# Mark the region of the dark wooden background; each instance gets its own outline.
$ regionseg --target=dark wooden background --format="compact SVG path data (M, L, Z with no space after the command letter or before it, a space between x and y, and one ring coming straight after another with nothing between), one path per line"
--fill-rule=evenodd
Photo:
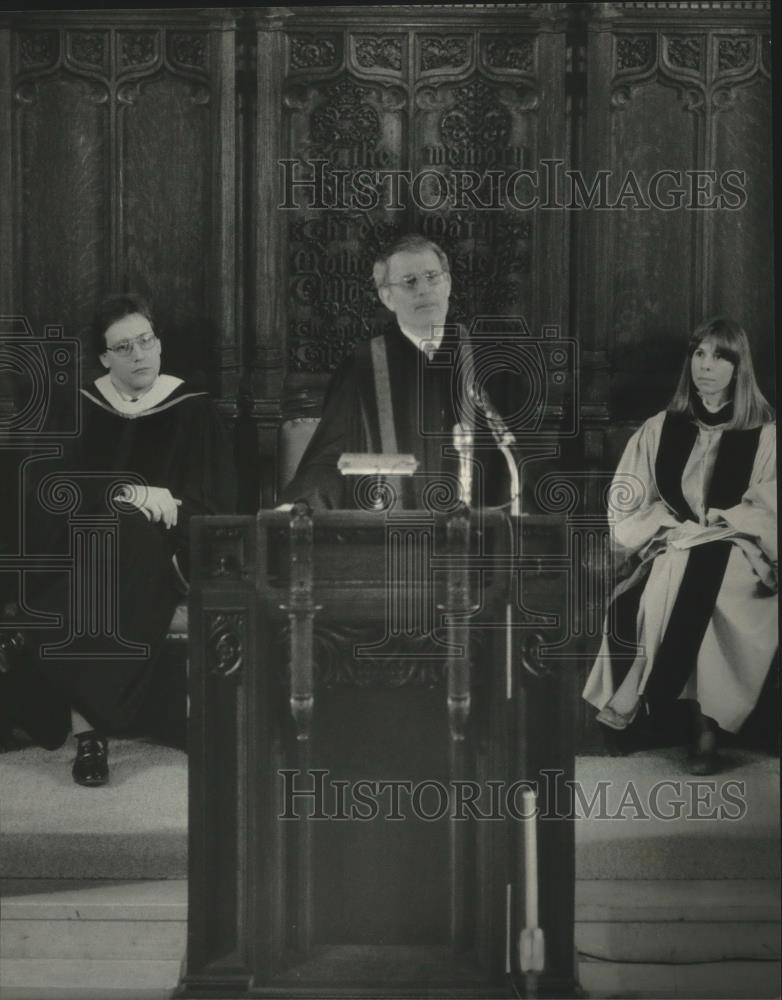
M440 241L452 259L455 315L522 315L536 337L544 326L558 327L578 353L575 434L544 465L572 489L572 511L592 510L631 427L665 405L674 385L687 334L704 316L725 310L746 324L763 387L773 400L773 228L769 3L709 3L552 3L371 7L268 7L197 10L0 14L0 313L25 317L37 336L50 324L82 339L96 301L113 290L136 289L150 296L164 341L164 369L207 385L234 426L244 512L273 504L280 424L291 417L316 414L329 373L382 315L370 281L372 251L395 233L418 227ZM631 169L643 183L657 171L745 171L747 202L740 209L421 211L410 201L398 210L283 209L281 158L326 159L350 172L367 165L448 171L445 165L536 169L548 158L587 175L609 170L613 191ZM13 361L0 362L0 432L7 435L20 401Z

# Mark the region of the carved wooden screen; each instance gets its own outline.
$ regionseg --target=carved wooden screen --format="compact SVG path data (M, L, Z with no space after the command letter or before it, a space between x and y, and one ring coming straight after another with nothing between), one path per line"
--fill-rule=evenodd
M624 209L578 213L580 256L577 263L580 307L573 318L583 347L593 352L581 370L585 396L601 419L640 420L666 405L674 387L688 333L704 318L723 311L746 325L764 390L773 394L773 241L769 8L767 3L634 4L593 3L588 29L585 173L592 179L601 169L610 172L610 201L626 190ZM610 468L616 460L616 445L596 460Z
M588 502L595 511L605 510L605 489L631 431L643 420L667 405L677 380L689 332L704 318L724 311L746 325L764 391L773 396L773 267L769 14L768 3L594 3L589 8L575 62L585 67L584 126L576 160L598 206L587 210L589 191L571 216L575 297L571 328L580 345L581 435L575 460L588 468ZM601 750L604 744L590 706L579 705L579 747Z
M537 169L543 159L564 156L565 4L441 6L437 7L301 8L258 18L259 108L259 285L273 300L258 303L259 339L264 348L284 351L289 399L309 385L320 382L378 322L388 320L370 279L374 252L398 234L418 230L439 242L449 255L453 274L452 317L469 322L476 314L523 315L536 333L539 323L562 324L566 311L564 216L523 207L530 199L530 182L516 178L516 189L508 197L507 180L521 169ZM281 80L271 80L261 67L279 60L284 67ZM266 86L273 87L281 111L271 111Z
M17 16L1 34L7 86L0 91L2 119L9 129L13 159L3 164L9 183L1 196L5 244L12 254L1 264L2 309L26 315L38 336L46 324L62 325L69 336L82 335L98 299L112 291L134 289L150 297L163 338L167 371L208 375L212 390L234 397L238 371L233 282L234 115L233 18L216 13L212 17L96 12Z

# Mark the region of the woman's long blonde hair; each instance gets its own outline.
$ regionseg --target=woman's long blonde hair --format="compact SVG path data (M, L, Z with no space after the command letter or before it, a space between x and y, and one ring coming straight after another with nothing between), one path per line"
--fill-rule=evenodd
M730 429L744 430L774 421L774 411L759 389L755 376L750 347L746 332L739 324L730 318L718 316L702 322L691 335L686 356L675 392L668 406L668 412L681 413L694 417L693 399L697 393L691 378L691 360L694 352L704 340L710 340L720 356L728 359L735 367L732 383L733 415L728 425Z

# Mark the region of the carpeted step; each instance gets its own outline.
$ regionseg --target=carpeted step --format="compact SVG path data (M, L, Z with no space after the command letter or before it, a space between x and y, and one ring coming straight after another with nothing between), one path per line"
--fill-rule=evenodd
M624 758L580 757L575 771L580 794L576 806L576 862L580 879L650 879L779 878L779 760L763 754L737 750L726 752L726 770L712 778L693 778L683 771L683 751L675 748L634 754ZM0 785L3 789L3 813L0 828L0 877L157 879L185 877L187 852L187 757L180 751L137 741L111 741L111 783L106 787L90 790L73 785L69 772L74 748L68 746L52 753L35 748L0 755ZM652 815L654 802L673 819Z
M52 753L35 747L0 754L0 786L3 790L3 811L0 829L0 877L157 879L186 877L187 871L187 756L181 751L140 741L110 741L111 782L102 788L84 788L73 784L70 771L74 751L71 743Z
M779 760L762 753L743 750L725 751L723 771L714 777L696 778L685 772L683 749L669 748L616 758L578 757L575 775L580 792L576 808L576 868L579 879L777 879L780 875L780 805Z

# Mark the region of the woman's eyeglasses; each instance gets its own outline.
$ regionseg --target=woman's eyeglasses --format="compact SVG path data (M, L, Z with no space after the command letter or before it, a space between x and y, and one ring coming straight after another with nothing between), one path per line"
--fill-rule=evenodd
M408 291L413 292L417 289L419 282L426 286L432 287L438 285L447 272L442 271L427 271L420 275L407 275L398 282L384 282L385 287L400 287Z
M138 345L143 352L149 352L158 344L158 338L152 331L141 334L140 336L120 342L112 347L108 347L107 350L112 352L123 358L130 357L133 351L134 346Z

